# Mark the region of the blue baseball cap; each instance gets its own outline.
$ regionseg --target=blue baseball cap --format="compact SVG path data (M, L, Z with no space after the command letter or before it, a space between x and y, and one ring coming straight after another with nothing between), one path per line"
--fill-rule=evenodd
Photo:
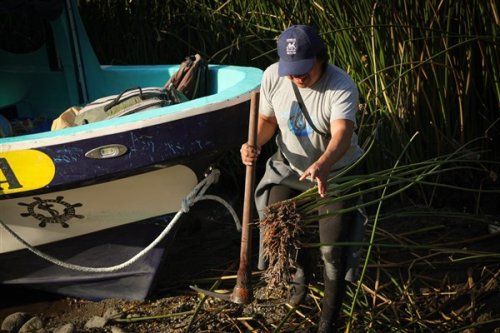
M283 31L278 40L277 47L279 58L278 72L280 76L295 75L302 75L308 73L312 68L317 55L326 48L326 47L322 39L317 33L313 27L305 25L294 25Z

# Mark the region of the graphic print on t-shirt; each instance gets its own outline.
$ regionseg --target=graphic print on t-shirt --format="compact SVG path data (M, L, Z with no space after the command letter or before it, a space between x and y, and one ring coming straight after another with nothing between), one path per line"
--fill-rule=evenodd
M288 122L288 126L290 130L294 134L299 137L304 137L310 135L310 130L307 125L307 122L297 102L293 102L290 112Z

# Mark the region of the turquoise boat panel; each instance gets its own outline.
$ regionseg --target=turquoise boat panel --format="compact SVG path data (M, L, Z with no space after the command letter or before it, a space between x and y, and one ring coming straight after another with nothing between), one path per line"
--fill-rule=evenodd
M201 108L211 104L227 101L237 98L243 95L248 94L259 87L262 74L261 70L256 68L222 65L211 65L210 68L211 77L214 81L213 88L215 89L213 94L193 100L182 103L156 109L149 110L121 117L80 126L61 129L56 131L52 131L37 133L26 135L2 138L0 142L7 143L11 143L26 140L35 140L69 135L85 131L139 121L149 118L159 117L168 114L178 113L197 108ZM169 70L175 72L177 65Z
M52 117L60 113L61 108L65 107L73 101L70 98L68 83L75 79L68 81L66 75L61 71L54 71L49 68L46 52L42 49L29 54L13 54L0 50L0 57L1 61L0 70L0 109L12 105L16 105L18 110L19 116L32 117L42 114Z
M71 106L81 106L104 96L119 94L127 89L141 87L162 87L173 73L177 71L179 64L171 65L138 65L126 66L104 65L100 64L90 43L77 9L71 1L66 3L67 7L61 15L50 22L51 35L57 51L48 52L48 46L44 45L36 51L25 54L14 54L0 49L0 114L4 115L14 113L18 118L40 119L45 122L45 127ZM0 141L4 143L65 135L70 133L118 124L147 117L155 117L168 113L180 112L190 109L235 98L256 89L260 84L262 71L258 68L220 65L210 65L210 92L209 96L180 104L88 125L51 132L46 130L39 133L4 138Z

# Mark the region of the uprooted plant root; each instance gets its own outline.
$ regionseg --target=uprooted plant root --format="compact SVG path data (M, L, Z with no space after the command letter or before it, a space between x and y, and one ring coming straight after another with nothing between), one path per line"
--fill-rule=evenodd
M291 280L291 272L295 267L297 250L300 248L300 237L303 233L300 223L301 217L296 209L296 205L294 201L290 200L277 203L267 207L265 216L260 222L260 228L264 229L263 246L263 255L268 263L268 267L262 276L267 283L268 289L275 288L286 288L289 284Z

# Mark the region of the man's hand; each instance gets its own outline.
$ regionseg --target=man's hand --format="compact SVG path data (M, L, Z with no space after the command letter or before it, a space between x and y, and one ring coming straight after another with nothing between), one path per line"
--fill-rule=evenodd
M259 146L251 146L246 143L244 143L241 147L240 151L241 155L242 162L244 165L251 166L255 164L261 152L261 147Z
M301 175L300 180L308 178L317 183L319 195L323 198L327 195L327 181L330 171L334 164L341 159L349 148L351 139L354 131L354 122L346 119L336 119L330 125L331 138L325 151L316 162L315 162Z
M327 180L329 173L330 169L323 165L317 162L315 162L300 176L299 180L302 181L308 178L312 181L317 183L319 195L323 198L327 195Z

